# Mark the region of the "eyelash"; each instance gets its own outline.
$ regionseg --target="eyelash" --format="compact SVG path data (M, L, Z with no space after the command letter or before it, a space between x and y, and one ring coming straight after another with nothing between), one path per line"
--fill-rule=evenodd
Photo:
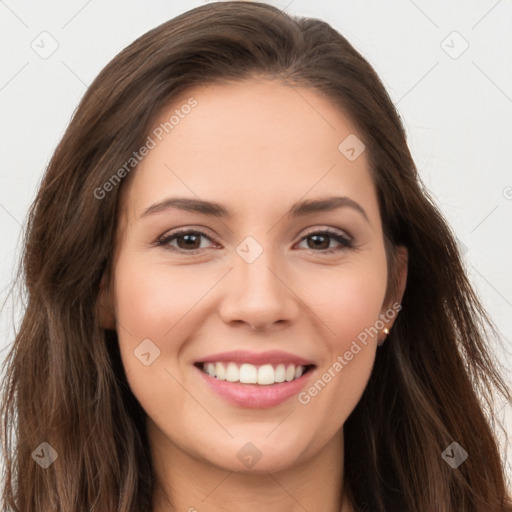
M198 230L184 229L164 236L158 239L157 244L159 246L165 246L164 248L171 251L183 254L188 254L192 255L199 254L203 249L199 249L185 250L172 247L169 244L170 241L183 235L197 235L202 236L216 243L219 243L217 241L202 231ZM299 243L308 238L314 235L325 235L330 237L340 243L342 247L317 251L312 249L308 249L315 253L326 254L330 254L353 248L354 244L352 239L335 231L328 229L322 229L324 230L313 231L309 232L301 239Z

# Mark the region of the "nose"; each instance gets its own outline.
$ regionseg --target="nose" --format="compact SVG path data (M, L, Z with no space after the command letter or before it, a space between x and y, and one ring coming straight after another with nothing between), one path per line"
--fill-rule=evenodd
M300 301L293 289L293 283L289 283L289 274L280 269L265 251L254 261L249 264L236 254L234 266L224 283L225 291L219 310L220 316L225 323L231 325L244 325L255 330L271 330L276 328L280 329L294 322L300 314Z

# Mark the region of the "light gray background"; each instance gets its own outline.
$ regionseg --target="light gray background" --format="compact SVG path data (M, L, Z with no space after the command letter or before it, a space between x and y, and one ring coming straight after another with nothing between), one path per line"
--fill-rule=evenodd
M410 147L422 177L457 235L464 253L469 275L489 312L504 336L504 346L492 349L511 376L512 246L511 228L512 206L512 2L508 0L491 1L361 0L267 1L291 14L323 18L342 33L373 65L397 105L407 130ZM0 130L1 177L0 200L1 251L0 256L0 301L4 301L13 276L15 260L19 254L21 229L42 174L82 95L103 66L139 35L184 11L206 2L192 0L184 1L82 1L0 0L0 99L2 111ZM8 300L0 322L0 349L9 347L13 337L12 319L21 315ZM512 432L512 406L502 402L497 405L497 416ZM509 475L512 451L502 438L501 449L508 452ZM53 46L59 45L52 55L45 55Z

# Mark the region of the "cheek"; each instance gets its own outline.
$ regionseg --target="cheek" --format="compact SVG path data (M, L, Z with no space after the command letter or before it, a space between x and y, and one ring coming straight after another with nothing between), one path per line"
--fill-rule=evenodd
M366 332L369 342L372 338L367 331L375 332L371 329L379 319L387 287L387 272L385 256L379 253L370 255L356 263L342 266L334 273L317 274L315 278L317 292L310 294L311 303L309 304L321 318L330 332L330 336L326 336L332 356L342 353L349 349L352 341L358 338L363 339Z
M310 305L320 317L326 327L324 339L328 350L328 355L322 362L310 384L298 397L298 401L304 408L304 413L309 416L327 419L318 433L321 439L329 439L344 422L356 406L362 395L370 377L376 353L376 343L378 331L382 326L379 321L387 285L386 261L384 257L374 257L371 264L341 268L335 277L321 279L317 282L319 293L312 296Z
M127 257L125 261L120 260L117 267L115 292L116 302L116 315L119 323L126 328L124 334L128 333L133 342L147 338L152 338L164 348L163 340L175 337L175 333L186 323L186 316L197 303L208 291L212 284L203 274L201 279L195 277L191 267L172 268L171 266L148 264L134 258L131 262Z
M209 279L194 279L191 270L184 267L178 268L163 265L145 264L143 260L125 253L117 262L115 281L115 309L118 325L117 329L121 358L129 386L143 409L153 421L162 425L180 425L191 412L187 407L187 396L180 384L184 380L177 367L182 348L181 340L186 340L190 333L190 313L201 297L205 296L212 284ZM201 411L193 410L194 415L201 417Z
M129 255L118 259L115 280L115 312L118 325L117 331L122 361L127 377L135 393L144 393L149 389L153 392L163 384L172 386L172 379L164 370L172 370L179 356L181 347L180 340L186 338L190 329L189 314L201 297L205 296L212 284L208 279L194 279L190 270L182 268L176 269L163 265L145 264L143 260Z

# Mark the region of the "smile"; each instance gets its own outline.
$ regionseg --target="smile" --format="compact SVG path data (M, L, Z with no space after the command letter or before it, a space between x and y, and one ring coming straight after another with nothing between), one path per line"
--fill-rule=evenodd
M304 388L317 367L312 361L287 352L277 351L270 351L259 353L244 351L231 351L206 356L193 364L205 384L207 390L232 405L245 408L260 409L276 407L296 395Z
M269 364L264 364L259 366L248 363L238 364L234 362L209 362L207 363L200 363L199 367L203 372L216 379L236 383L266 385L272 385L277 383L290 382L299 378L313 366L311 365L279 364L275 365Z

